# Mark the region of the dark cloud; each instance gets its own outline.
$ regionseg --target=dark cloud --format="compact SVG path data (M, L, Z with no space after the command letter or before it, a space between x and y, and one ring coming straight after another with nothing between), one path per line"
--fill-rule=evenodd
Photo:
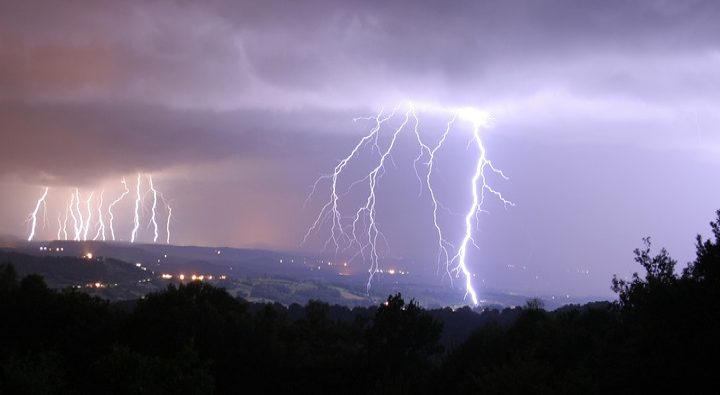
M178 214L193 225L178 230L184 243L217 243L295 248L312 214L301 205L315 178L342 157L366 126L351 119L406 101L447 106L480 106L494 113L494 128L486 132L493 154L514 179L506 187L519 205L512 213L492 215L491 227L502 232L486 235L485 255L494 262L533 260L558 273L577 269L580 249L565 246L608 243L613 252L607 257L583 258L583 264L600 274L586 286L603 290L610 273L632 270L622 264L605 266L605 259L620 260L629 240L655 231L677 241L700 230L720 198L720 190L701 181L717 172L720 155L720 120L716 108L720 98L720 3L713 1L397 1L156 1L134 2L74 0L61 2L7 1L0 3L0 178L21 202L32 197L38 185L87 187L139 171L156 173L178 197ZM419 219L386 224L397 240L394 254L422 259L417 243L429 242ZM388 212L422 210L422 199L408 205L397 179L387 195ZM0 233L17 232L19 202L0 206ZM464 161L446 165L445 180L450 191L462 180ZM661 212L686 213L685 217L672 216L678 233L663 233L666 223L652 219ZM668 191L669 198L646 203L650 190ZM598 241L582 240L573 229L582 229ZM464 194L446 197L462 206ZM518 233L521 245L507 252ZM434 114L422 119L437 122L444 115ZM640 218L634 227L623 223L629 218ZM551 285L528 285L530 289L551 289Z
M222 159L230 155L251 151L257 144L257 137L252 130L241 130L228 124L228 120L217 116L212 123L207 121L209 115L190 112L172 112L156 106L111 105L44 104L26 105L5 103L0 109L3 129L12 133L13 137L4 143L0 152L0 161L4 172L17 173L29 178L41 172L60 183L86 183L115 174L128 174L139 170L154 171L181 161L185 163L203 161L213 158Z
M247 106L271 107L332 105L363 106L405 97L462 102L485 101L547 89L583 90L584 85L614 84L613 90L632 96L645 94L647 85L676 87L682 84L702 88L698 81L717 81L717 67L702 67L709 62L717 66L718 6L716 2L620 1L592 2L563 0L535 2L464 1L449 3L427 2L347 2L317 1L295 4L284 2L185 2L155 1L123 6L115 2L72 2L58 6L26 2L6 5L2 14L3 68L0 79L4 92L52 98L123 98L169 106L227 108Z

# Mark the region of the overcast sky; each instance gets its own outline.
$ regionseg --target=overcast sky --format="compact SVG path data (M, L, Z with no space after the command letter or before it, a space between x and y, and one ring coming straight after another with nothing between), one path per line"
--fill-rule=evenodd
M647 234L684 264L693 257L694 234L708 234L708 223L720 205L720 3L716 1L183 1L19 1L0 2L0 234L27 236L26 215L48 185L48 225L38 238L55 238L58 218L75 186L83 193L105 189L106 199L120 195L123 176L132 190L137 172L153 174L155 183L173 206L173 241L179 244L249 246L296 250L323 202L324 195L302 205L317 177L330 171L373 125L352 119L409 102L446 107L476 107L492 113L492 126L482 131L489 157L510 179L492 181L517 206L506 209L492 202L480 217L471 264L481 286L530 292L607 295L612 274L626 275L638 269L631 254ZM416 151L408 134L378 187L378 210L390 247L386 254L432 268L435 263L427 194L420 196L411 165ZM441 199L456 214L469 204L468 183L474 169L473 151L466 146L472 129L458 123L437 163ZM436 140L450 114L419 113L423 135ZM117 231L127 240L131 225L131 203L118 205ZM447 214L441 219L452 239L463 229L462 216ZM319 235L301 249L319 251L325 238ZM139 239L149 241L152 233L143 224Z

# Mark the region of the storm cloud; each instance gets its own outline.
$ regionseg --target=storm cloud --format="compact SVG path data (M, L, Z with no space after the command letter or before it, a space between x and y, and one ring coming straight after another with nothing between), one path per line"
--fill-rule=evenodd
M713 1L322 1L152 1L132 2L72 0L63 2L4 1L0 6L0 178L5 192L0 210L0 233L22 233L23 210L40 186L88 188L138 171L155 173L179 203L179 242L190 244L258 245L294 250L314 212L301 206L315 178L333 167L366 129L351 119L409 101L449 107L475 106L493 113L493 127L486 133L491 154L512 179L504 188L519 206L493 213L483 226L486 259L501 267L525 265L544 275L591 269L595 276L572 291L605 293L610 274L634 271L629 253L643 235L654 234L682 259L690 259L692 234L704 231L714 209L720 207L720 116L716 110L720 99L720 3ZM396 255L422 260L427 251L416 249L428 236L411 230L419 225L410 221L396 228ZM537 282L532 279L497 285L541 291L557 288L557 281ZM447 166L443 177L462 183L462 162ZM403 205L401 192L387 195L388 211ZM604 253L580 257L587 249Z

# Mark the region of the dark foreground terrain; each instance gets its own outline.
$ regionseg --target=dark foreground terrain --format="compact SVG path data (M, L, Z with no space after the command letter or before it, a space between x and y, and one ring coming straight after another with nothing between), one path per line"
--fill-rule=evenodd
M31 275L19 278L11 264L0 265L0 393L17 394L87 393L120 394L290 393L410 393L573 394L716 393L718 380L717 359L720 354L720 210L716 221L711 223L715 240L697 240L697 259L676 275L675 262L664 250L652 256L649 244L636 252L636 260L646 272L628 281L612 279L612 288L618 293L619 302L566 307L547 313L539 300L530 300L523 309L489 310L477 315L469 309L425 310L395 294L378 307L346 308L313 301L305 306L249 303L207 283L172 286L136 301L114 303L71 289L60 291L49 289L42 277Z

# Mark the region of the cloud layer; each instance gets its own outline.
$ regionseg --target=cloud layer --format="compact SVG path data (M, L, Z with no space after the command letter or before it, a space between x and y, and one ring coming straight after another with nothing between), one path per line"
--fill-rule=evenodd
M677 217L678 237L701 231L703 222L720 199L720 188L700 182L717 171L720 160L720 42L720 3L713 1L409 1L260 1L158 1L130 2L73 0L62 2L24 1L2 2L0 12L0 181L19 190L17 200L24 203L38 185L91 187L138 171L153 172L169 181L186 202L186 223L202 224L180 232L182 241L293 248L311 215L300 207L310 184L348 150L364 129L351 118L408 101L443 106L476 106L492 111L495 121L489 137L499 160L515 171L514 186L519 207L535 207L530 201L550 204L546 217L519 208L509 221L512 233L521 228L555 235L577 222L566 214L592 206L596 212L619 212L617 220L600 226L608 233L634 212L643 218L671 210L689 210L686 221ZM14 233L22 219L16 201L0 206L0 233ZM673 198L644 206L637 176ZM557 251L566 242L534 235L524 251ZM558 269L579 266L570 256L550 252L531 259L559 261L545 264ZM639 223L629 238L662 231L662 225L649 220ZM232 214L218 208L206 212L205 201L214 197L235 208ZM499 262L527 259L492 250L487 254ZM609 271L629 271L624 265L603 269L599 258L590 261L606 278ZM627 246L610 238L613 259L621 259ZM535 181L567 170L561 183ZM398 244L409 250L420 236L410 234ZM639 162L652 163L643 175L632 171ZM252 222L260 231L254 233L239 225ZM257 215L279 206L286 207L273 215ZM589 173L603 182L586 185ZM555 205L558 195L569 200Z

